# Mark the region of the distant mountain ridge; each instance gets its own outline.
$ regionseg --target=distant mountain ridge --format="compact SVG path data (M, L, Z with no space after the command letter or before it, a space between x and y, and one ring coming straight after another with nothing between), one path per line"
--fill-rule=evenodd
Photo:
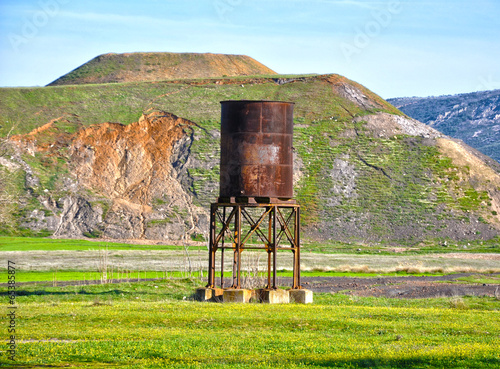
M128 82L157 81L188 78L206 78L232 76L259 75L273 75L277 73L247 55L237 55L202 53L135 52L119 54L111 53L100 55L54 81L47 86L65 85Z
M430 126L451 137L460 139L482 153L500 162L500 90L491 90L464 94L440 96L436 97L408 97L387 99L389 102L409 116Z

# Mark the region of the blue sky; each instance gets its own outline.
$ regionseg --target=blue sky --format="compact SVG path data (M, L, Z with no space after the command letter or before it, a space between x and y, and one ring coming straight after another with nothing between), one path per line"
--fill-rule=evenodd
M425 96L460 93L500 88L500 0L494 0L197 0L143 0L137 1L119 0L0 0L0 86L43 86L98 55L110 52L156 51L161 52L205 52L249 55L279 73L293 74L308 73L338 73L364 85L385 98L404 96Z

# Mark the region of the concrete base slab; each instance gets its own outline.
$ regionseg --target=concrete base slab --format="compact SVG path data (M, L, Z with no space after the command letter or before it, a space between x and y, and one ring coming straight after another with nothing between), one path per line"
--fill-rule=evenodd
M265 303L275 304L280 303L289 303L290 301L289 294L287 290L277 289L276 290L270 289L260 289L256 291L258 292L260 302Z
M255 296L255 291L246 289L225 289L223 292L223 302L247 303L249 302L251 298Z
M223 289L217 288L212 288L202 287L197 289L195 295L195 299L198 301L222 301L223 291Z
M290 302L301 303L305 304L314 302L313 301L313 293L311 290L303 289L293 289L288 291L289 293Z

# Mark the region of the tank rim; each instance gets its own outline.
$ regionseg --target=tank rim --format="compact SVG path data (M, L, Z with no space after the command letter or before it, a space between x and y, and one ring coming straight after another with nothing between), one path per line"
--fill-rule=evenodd
M295 102L284 101L274 100L224 100L219 102L222 103L220 104L231 102L237 102L256 103L276 103L293 104L294 106Z

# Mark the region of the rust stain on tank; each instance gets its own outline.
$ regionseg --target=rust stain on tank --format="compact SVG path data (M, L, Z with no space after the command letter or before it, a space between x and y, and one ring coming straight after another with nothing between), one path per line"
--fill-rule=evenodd
M292 150L293 128L293 111L294 103L278 101L265 101L236 100L221 102L221 156L220 197L266 197L293 198L293 155Z

